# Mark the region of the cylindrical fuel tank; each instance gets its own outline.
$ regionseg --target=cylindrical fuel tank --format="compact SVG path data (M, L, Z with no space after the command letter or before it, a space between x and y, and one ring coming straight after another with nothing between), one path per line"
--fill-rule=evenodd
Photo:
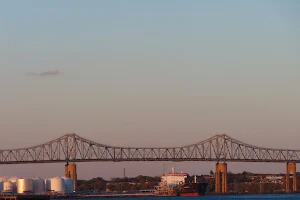
M0 181L0 192L2 192L4 187L4 182L2 181Z
M5 176L4 177L0 177L0 191L3 191L4 189L4 182L8 181L9 178Z
M39 178L33 178L33 193L36 194L40 194L44 192L45 190L45 183L43 179Z
M17 179L17 193L19 194L28 193L32 193L33 191L33 180L31 179Z
M64 189L63 179L60 177L55 177L50 179L51 191L58 192L64 193L62 192L66 191Z
M51 179L45 179L44 181L45 187L45 191L50 191L51 189Z
M11 182L12 182L13 186L12 192L16 192L17 188L17 181L18 177L14 176L15 177L11 177L7 180Z
M10 181L6 181L5 183L4 181L3 187L3 191L6 192L13 192L14 190L14 184Z
M69 178L65 177L63 177L64 186L65 192L66 193L70 193L74 191L74 187L73 180Z

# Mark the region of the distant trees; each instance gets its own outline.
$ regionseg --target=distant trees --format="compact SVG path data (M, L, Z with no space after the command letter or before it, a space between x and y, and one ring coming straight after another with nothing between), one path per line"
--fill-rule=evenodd
M251 182L251 178L248 177L253 174L251 173L243 171L245 172L241 173L235 174L235 181L238 182Z
M78 180L77 183L77 190L82 191L90 190L97 191L103 191L107 190L111 191L138 190L149 189L153 189L160 181L160 177L156 177L146 176L139 175L139 176L131 178L126 177L124 178L112 178L111 181L107 181L100 177L94 178L90 180Z
M83 191L84 190L93 190L104 191L106 189L106 185L107 181L100 177L96 177L98 178L94 178L90 180L78 180L77 183L77 190Z

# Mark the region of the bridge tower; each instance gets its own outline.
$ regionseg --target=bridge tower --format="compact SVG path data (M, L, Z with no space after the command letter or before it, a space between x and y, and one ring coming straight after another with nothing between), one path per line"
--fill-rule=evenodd
M65 177L70 178L73 180L74 188L74 190L76 190L77 180L77 176L76 165L75 163L71 164L67 163L65 166Z
M294 173L291 175L293 176L292 179L292 191L296 191L297 190L296 177L296 163L287 163L286 168L287 169L286 172L286 191L290 191L290 172Z
M215 192L218 193L226 193L227 191L227 164L225 163L217 163L216 165L215 182ZM220 176L220 172L222 172L222 176ZM221 181L221 177L222 179L222 184Z

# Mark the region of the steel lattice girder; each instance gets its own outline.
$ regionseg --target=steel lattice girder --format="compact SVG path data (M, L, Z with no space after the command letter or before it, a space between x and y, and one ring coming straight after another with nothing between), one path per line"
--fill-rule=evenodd
M173 161L177 162L188 161L204 161L247 162L291 162L300 163L300 150L295 150L273 149L253 146L234 139L224 134L220 135L216 135L208 139L195 144L181 147L157 148L148 148L116 147L97 143L81 137L75 134L67 134L59 138L43 144L28 148L5 150L0 150L0 164L42 163L65 162L80 162L103 161L112 161L116 162L123 161Z

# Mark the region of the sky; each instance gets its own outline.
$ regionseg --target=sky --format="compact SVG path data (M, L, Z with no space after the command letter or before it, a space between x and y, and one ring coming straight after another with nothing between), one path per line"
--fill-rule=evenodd
M0 0L0 149L22 148L44 143L68 133L74 133L99 143L118 146L159 147L181 146L198 142L217 134L224 133L239 140L258 146L288 149L299 149L300 131L300 2L295 0L279 1L202 1L154 0L150 1L128 0L101 1L95 0L84 1L72 0L32 1ZM216 167L214 162L186 162L181 163L161 162L135 162L113 163L78 163L78 179L87 179L98 177L110 178L123 176L123 168L126 168L126 176L149 175L159 175L174 166L176 170L196 174L208 173ZM0 165L0 176L17 176L24 177L39 176L45 178L64 174L64 163L49 164ZM260 173L285 173L285 165L268 163L228 163L228 170L234 172L250 171Z

